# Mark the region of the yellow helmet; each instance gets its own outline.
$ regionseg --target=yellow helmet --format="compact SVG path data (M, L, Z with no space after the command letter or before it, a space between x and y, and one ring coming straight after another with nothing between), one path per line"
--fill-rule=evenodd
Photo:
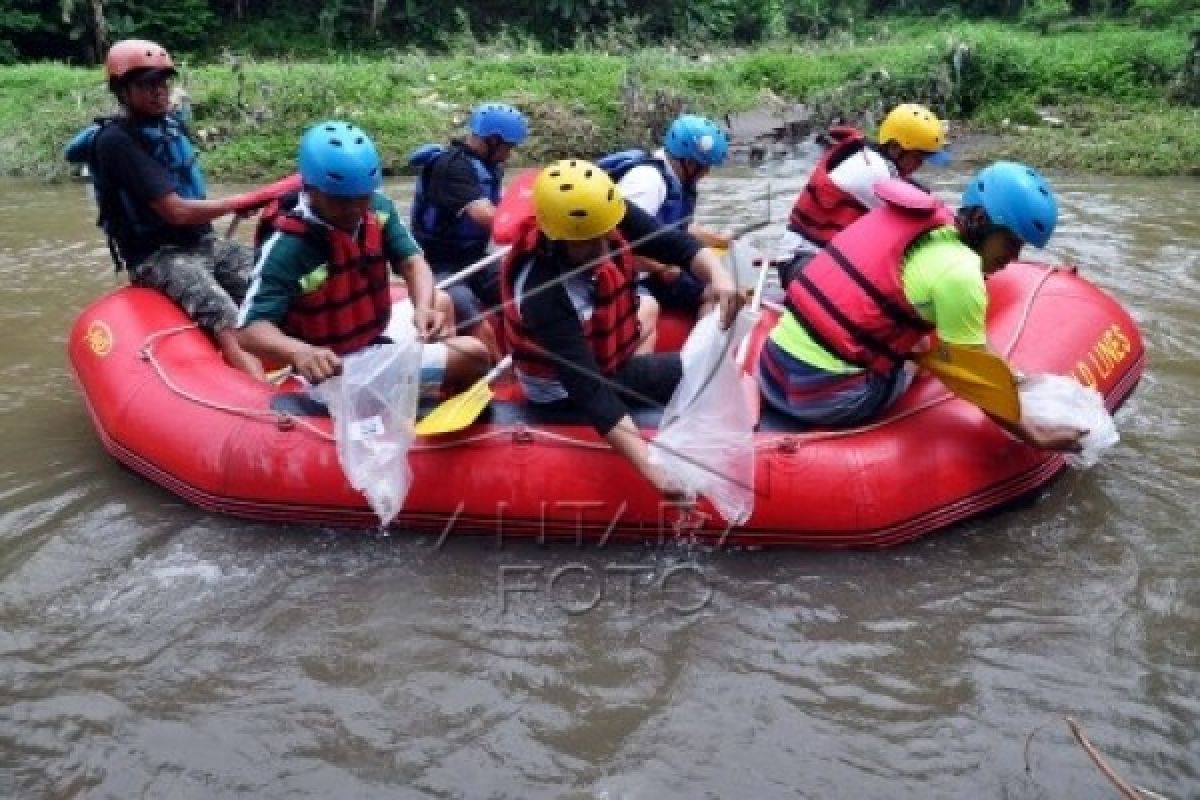
M538 226L550 240L582 241L602 236L615 228L625 214L625 202L616 186L605 171L588 161L573 159L559 161L544 168L534 182L533 196Z
M926 107L918 104L902 104L893 109L885 118L879 130L879 144L894 142L904 149L923 152L931 154L941 154L946 144L946 124L940 120Z

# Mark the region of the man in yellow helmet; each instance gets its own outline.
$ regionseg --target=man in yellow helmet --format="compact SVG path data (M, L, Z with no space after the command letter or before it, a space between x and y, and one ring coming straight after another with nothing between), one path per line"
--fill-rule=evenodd
M926 163L941 165L950 161L946 146L945 124L923 105L901 104L888 113L881 125L877 143L870 143L861 131L848 127L835 127L828 132L833 144L818 161L808 182L795 201L784 236L780 243L777 255L782 286L786 287L796 272L823 248L839 232L880 203L873 190L877 183L898 177L907 178Z
M599 167L583 160L564 160L544 168L533 186L536 217L525 222L500 270L506 338L512 350L515 371L529 402L558 405L583 417L658 490L670 495L671 480L648 461L648 447L630 416L628 405L666 404L682 375L680 353L635 354L642 334L637 316L636 255L685 269L710 286L727 329L744 301L718 257L687 232L660 226L648 213L625 201L609 176Z

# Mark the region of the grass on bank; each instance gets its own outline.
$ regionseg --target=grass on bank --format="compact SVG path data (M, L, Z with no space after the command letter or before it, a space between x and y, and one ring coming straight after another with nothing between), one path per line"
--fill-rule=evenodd
M324 62L241 61L185 67L183 81L190 91L195 115L193 129L204 138L204 166L213 178L249 180L281 174L291 168L296 143L305 125L330 115L355 120L374 135L393 170L412 147L427 141L441 141L460 128L467 111L477 101L499 98L518 104L532 116L533 137L522 156L533 163L561 155L590 155L631 143L622 110L621 84L632 79L648 94L659 89L682 98L688 109L717 116L758 105L767 89L773 97L854 111L913 98L929 99L974 129L1004 134L993 154L1020 157L1045 166L1140 174L1200 174L1200 127L1195 109L1169 105L1165 88L1182 67L1190 44L1184 27L1145 30L1115 25L1047 34L996 24L955 23L943 31L917 22L882 27L866 40L839 35L820 43L781 43L752 51L727 50L694 56L663 47L617 56L593 48L555 54L503 51L481 44L468 53L438 58L415 52L387 57L335 56ZM60 155L62 145L89 118L112 108L99 70L39 64L0 68L0 172L54 178L67 174ZM1045 107L1068 124L1063 128L1037 127L1021 133L1017 126L1038 125Z

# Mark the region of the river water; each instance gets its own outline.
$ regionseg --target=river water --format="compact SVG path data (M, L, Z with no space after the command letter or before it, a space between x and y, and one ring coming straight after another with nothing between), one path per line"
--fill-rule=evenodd
M119 466L100 448L65 361L65 334L74 314L91 298L116 284L83 187L9 183L0 190L0 673L0 798L700 798L1087 798L1116 796L1063 724L1069 714L1126 779L1171 797L1200 797L1200 467L1197 462L1200 323L1200 182L1052 175L1065 210L1048 259L1073 262L1128 304L1145 332L1151 364L1140 388L1118 418L1123 440L1094 470L1066 475L1036 504L880 552L697 552L684 546L585 548L453 539L440 548L429 535L387 537L242 522L201 512ZM761 174L745 173L711 179L701 212L717 222L741 222L763 210ZM806 164L788 162L773 179L783 189L801 181ZM933 182L947 194L964 179L952 174ZM781 189L773 205L781 220L792 196ZM402 201L409 187L388 187Z

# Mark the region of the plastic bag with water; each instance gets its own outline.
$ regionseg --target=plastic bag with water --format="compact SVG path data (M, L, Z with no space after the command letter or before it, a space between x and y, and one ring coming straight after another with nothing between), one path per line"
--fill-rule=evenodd
M736 360L740 344L753 326L755 316L743 310L729 331L719 329L719 312L713 311L699 321L691 333L682 350L683 372L681 381L667 405L659 431L650 448L650 461L664 471L683 492L706 497L726 521L734 525L743 524L752 515L754 503L755 454L753 438L754 413L743 386L743 373Z
M1119 442L1119 434L1099 392L1092 388L1083 386L1072 378L1055 375L1038 375L1020 384L1019 389L1022 417L1036 424L1048 426L1071 426L1087 430L1080 453L1066 454L1065 459L1071 467L1088 468L1098 463L1101 452Z
M370 347L344 358L340 375L324 382L312 391L327 406L333 419L338 458L350 485L362 492L383 526L387 526L401 510L413 477L406 457L415 437L414 428L420 383L421 344L412 333L392 343Z

